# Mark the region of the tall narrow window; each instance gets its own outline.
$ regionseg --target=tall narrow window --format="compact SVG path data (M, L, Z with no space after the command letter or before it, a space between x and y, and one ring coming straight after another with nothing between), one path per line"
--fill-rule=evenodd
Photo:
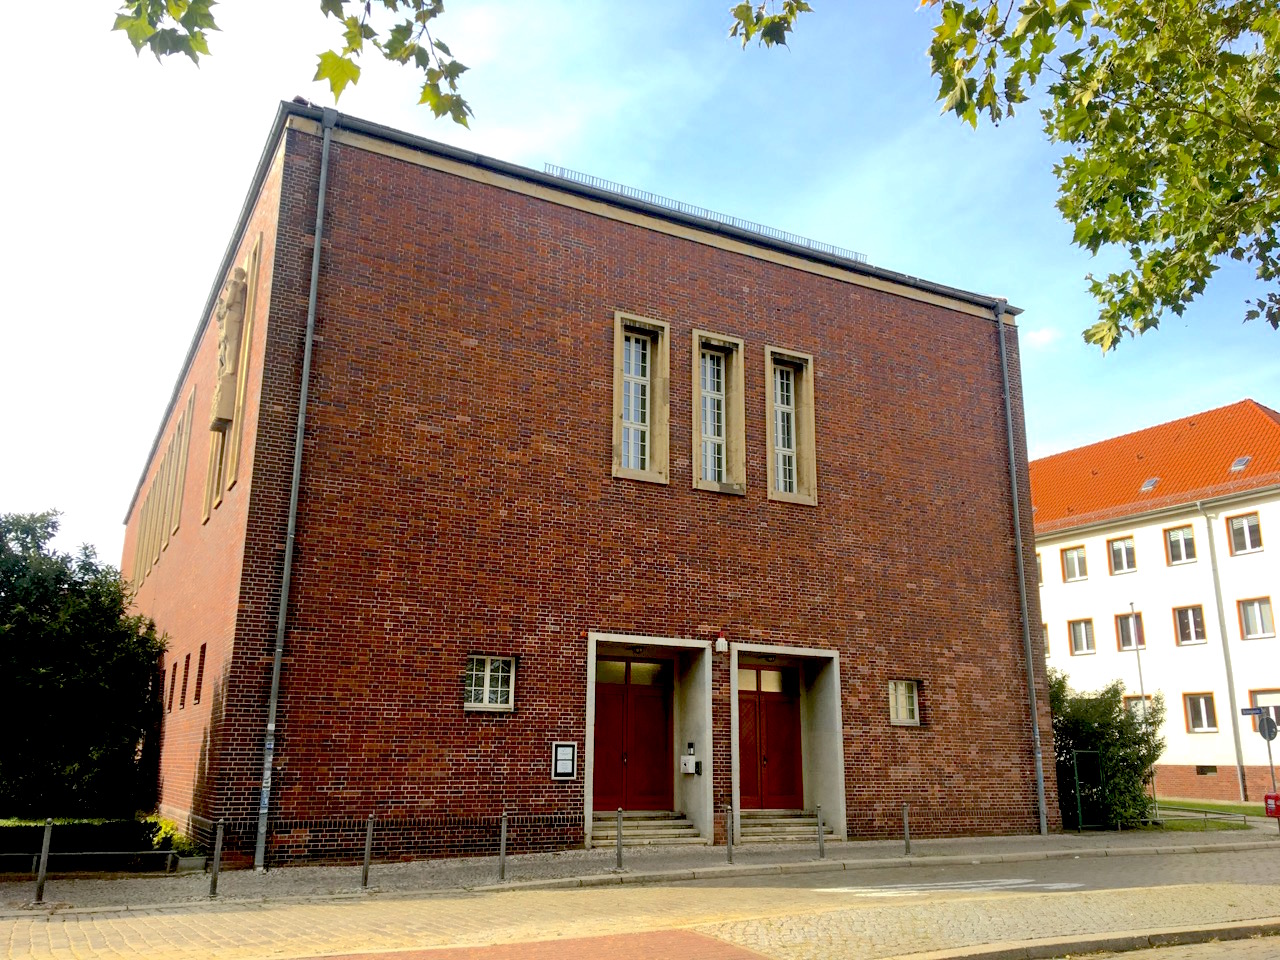
M193 696L193 704L197 704L201 703L203 674L205 669L206 651L207 644L201 644L198 657L195 685Z
M775 488L778 492L794 494L796 490L795 399L795 375L793 370L784 366L776 366L774 370L774 430Z
M692 448L693 452L693 485L695 489L737 494L745 494L745 455L743 377L743 342L739 339L695 329L693 333L693 393L694 399Z
M172 666L169 691L166 708L166 712L172 712L174 700L177 684L177 664L175 660Z
M1196 559L1196 553L1193 529L1190 525L1165 530L1168 563L1171 565L1189 562Z
M1228 524L1231 541L1231 551L1233 555L1261 550L1262 546L1259 517L1257 513L1234 517L1228 519Z
M644 472L648 467L649 459L650 405L650 338L639 334L627 333L624 340L623 369L622 441L622 467Z
M725 477L726 457L726 397L725 356L718 352L704 349L700 352L701 460L702 479L717 483L723 482Z
M817 503L812 357L766 347L766 363L769 430L768 455L769 498L813 505Z
M179 709L185 709L191 661L191 656L189 653L185 655L182 679L181 691L179 697Z
M669 427L668 391L669 387L669 364L668 325L664 322L617 313L615 319L613 447L613 476L662 483L668 483Z
M1116 615L1117 647L1122 651L1145 650L1145 638L1142 623L1142 613Z

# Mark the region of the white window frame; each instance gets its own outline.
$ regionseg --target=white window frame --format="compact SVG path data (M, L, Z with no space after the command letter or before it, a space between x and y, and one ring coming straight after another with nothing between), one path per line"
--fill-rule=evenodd
M1270 597L1260 597L1238 601L1238 605L1241 633L1242 638L1248 640L1275 637L1274 617ZM1253 611L1252 617L1257 628L1257 632L1250 632L1250 617L1248 611Z
M1164 531L1166 548L1167 561L1169 565L1178 565L1196 562L1194 527L1188 524L1179 527L1169 528ZM1176 543L1181 556L1176 559L1174 553ZM1188 544L1190 548L1190 555L1188 555Z
M1136 571L1136 552L1133 535L1129 535L1112 539L1107 542L1111 575L1117 575L1130 573ZM1117 556L1117 546L1120 551Z
M1141 612L1135 612L1131 614L1120 614L1115 617L1117 636L1117 649L1122 652L1132 652L1136 650L1146 650L1146 645ZM1126 634L1128 634L1128 643L1126 643Z
M1068 621L1068 633L1070 641L1070 652L1072 656L1079 656L1096 654L1096 645L1094 636L1092 619L1085 619ZM1086 642L1078 650L1077 638ZM1076 628L1078 624L1083 626L1078 637Z
M1060 553L1061 557L1063 577L1063 582L1076 582L1088 579L1086 554L1085 547L1082 545L1069 548L1063 548ZM1075 568L1074 576L1069 574L1068 565L1068 558L1069 554L1073 558L1078 558L1078 564L1072 564Z
M1192 733L1216 733L1218 729L1214 697L1212 693L1184 694L1184 710L1186 718L1187 732ZM1206 703L1213 716L1213 721L1211 725L1207 722L1208 718L1205 709ZM1197 718L1193 709L1193 702L1198 708L1200 725L1196 725Z
M918 685L916 681L908 680L890 680L888 684L889 712L891 725L920 726L920 719Z
M516 658L512 656L495 656L480 654L472 654L468 656L464 676L464 710L483 712L512 712L514 708L516 673ZM507 696L506 701L491 702L489 698L495 689L492 682L501 677L501 673L494 670L495 665L507 664L507 675L510 681L506 689ZM475 673L473 664L483 663L481 695L482 701L470 699L471 693L475 686L471 681ZM500 685L496 690L501 693Z
M1175 641L1178 646L1199 645L1207 642L1207 636L1202 605L1191 605L1172 609L1175 625ZM1199 620L1199 632L1197 635L1197 625L1194 613L1197 609L1200 613ZM1184 621L1187 629L1186 633L1191 639L1184 640Z
M647 471L652 458L651 445L653 394L652 378L654 342L652 337L638 331L626 330L623 336L623 382L621 460L621 468L641 472Z
M1226 520L1228 536L1233 556L1258 552L1263 549L1263 541L1261 535L1259 514L1255 512L1230 517ZM1238 528L1242 533L1245 546L1238 549L1236 544L1235 532ZM1253 532L1249 533L1252 525Z

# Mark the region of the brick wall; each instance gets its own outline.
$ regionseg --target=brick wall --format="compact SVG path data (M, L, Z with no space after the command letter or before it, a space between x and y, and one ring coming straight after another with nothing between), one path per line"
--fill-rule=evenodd
M993 321L821 277L337 144L332 155L295 563L282 679L271 856L328 859L352 855L368 813L401 826L388 831L387 856L478 852L503 808L538 826L513 835L512 850L571 845L582 836L583 782L549 781L550 742L585 739L586 631L729 639L839 650L841 656L848 820L852 837L897 836L902 801L911 801L917 836L1034 831L1036 812L996 333ZM309 279L319 139L290 132L281 183L267 331L234 651L222 703L216 812L248 827L256 814ZM671 323L671 483L663 486L611 478L612 342L615 309ZM738 497L691 489L691 329L744 338L748 494ZM814 355L819 506L811 507L766 499L764 345ZM514 714L463 713L462 674L469 653L519 657ZM716 805L730 799L728 657L713 660ZM1016 336L1008 329L1029 583L1035 584ZM890 727L885 688L894 677L921 681L922 727ZM1051 822L1058 821L1042 649L1036 667Z
M1156 787L1158 796L1165 798L1180 798L1214 800L1240 802L1239 780L1236 765L1217 765L1215 771L1198 774L1196 765L1177 765L1161 764L1156 766ZM1260 803L1265 794L1272 792L1271 771L1265 766L1245 765L1246 784L1250 801Z

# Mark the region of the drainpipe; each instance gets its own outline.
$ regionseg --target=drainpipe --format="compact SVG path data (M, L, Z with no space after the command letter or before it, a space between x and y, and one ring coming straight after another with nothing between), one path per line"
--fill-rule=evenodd
M296 426L288 521L281 589L279 597L275 643L267 722L264 739L263 766L254 865L256 870L264 870L279 693L294 550L310 372L314 337L326 192L332 131L338 118L337 111L326 108L322 116L323 133L308 306L304 343L304 351Z
M1226 620L1217 560L1213 520L1218 516L1206 513L1201 502L1197 501L1196 506L1199 513L1205 521L1207 530L1215 601L1218 619L1226 675L1231 722L1236 758L1238 783L1241 801L1248 801L1247 782L1245 773L1237 703Z
M995 303L996 332L998 336L1007 442L1015 544L1017 576L1022 626L1024 657L1026 665L1033 751L1034 757L1040 835L1047 835L1048 827L1041 739L1038 723L1038 706L1035 685L1035 675L1030 626L1022 530L1021 526L1017 463L1011 404L1011 397L1003 318L1007 304L1002 298Z

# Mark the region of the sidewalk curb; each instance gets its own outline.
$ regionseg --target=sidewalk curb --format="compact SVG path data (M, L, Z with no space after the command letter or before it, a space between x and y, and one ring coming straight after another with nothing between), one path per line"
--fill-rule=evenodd
M1157 947L1237 940L1280 935L1280 917L1205 926L1056 938L1010 942L901 955L885 960L1052 960L1068 954L1085 954L1103 952L1124 952Z

